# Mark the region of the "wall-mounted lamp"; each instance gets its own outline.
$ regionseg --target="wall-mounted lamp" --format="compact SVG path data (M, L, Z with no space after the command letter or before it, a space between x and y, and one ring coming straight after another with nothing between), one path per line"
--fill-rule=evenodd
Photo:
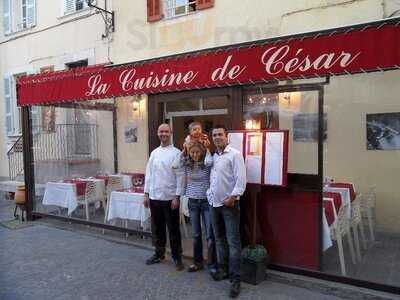
M287 101L288 104L290 104L291 97L291 93L289 92L285 92L283 93L282 94L282 98Z
M139 100L133 100L132 104L132 108L134 112L137 112L138 111L140 107L140 103Z

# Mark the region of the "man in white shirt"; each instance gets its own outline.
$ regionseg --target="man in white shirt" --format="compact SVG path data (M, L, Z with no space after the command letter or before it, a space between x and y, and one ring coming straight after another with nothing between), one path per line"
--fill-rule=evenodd
M212 138L216 148L216 152L213 156L213 165L211 170L210 185L207 195L211 208L211 218L215 236L218 260L218 272L212 275L214 279L218 281L230 277L231 280L230 297L234 298L238 296L240 292L240 270L241 254L240 223L240 207L239 200L246 188L246 171L243 157L241 153L228 145L227 129L223 126L216 126L212 131Z
M166 244L166 226L168 227L172 256L177 270L180 271L184 268L182 261L182 248L179 217L179 198L182 193L182 184L183 177L180 170L172 168L173 162L180 156L180 151L171 144L171 127L167 124L161 124L158 129L158 136L160 140L160 146L152 151L146 169L145 185L144 190L145 194L144 203L144 207L150 207L151 213L153 243L155 247L155 254L145 262L149 265L162 262L165 258Z

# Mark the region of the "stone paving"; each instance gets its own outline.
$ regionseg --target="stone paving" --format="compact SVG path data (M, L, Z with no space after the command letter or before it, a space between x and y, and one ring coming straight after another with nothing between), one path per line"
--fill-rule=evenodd
M146 258L152 254L150 251L78 233L36 224L32 226L16 230L10 230L0 226L0 299L38 299L42 300L49 299L55 300L68 299L217 299L225 299L229 288L229 281L215 282L211 280L206 272L193 273L177 272L170 261L155 266L145 266L144 262ZM328 296L320 293L267 280L258 286L243 284L242 299L341 299L333 296Z
M81 299L86 300L123 299L227 299L229 281L213 282L206 272L193 273L176 272L170 260L160 265L146 266L143 261L153 253L148 249L132 245L132 243L139 244L140 238L133 241L123 240L117 235L102 235L91 227L61 222L63 226L45 222L35 221L12 231L0 225L0 300L39 299ZM271 275L268 280L257 286L242 284L242 293L239 299L308 299L366 299L370 300L385 299L400 299L395 296L382 297L360 293L358 288L345 289L312 280L304 281L285 275L281 277ZM0 197L0 221L12 220L13 202Z

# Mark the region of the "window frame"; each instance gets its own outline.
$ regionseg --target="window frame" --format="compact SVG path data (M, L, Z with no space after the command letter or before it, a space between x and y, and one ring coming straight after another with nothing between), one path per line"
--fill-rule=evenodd
M69 0L61 0L61 17L67 17L76 14L86 12L90 10L90 8L85 0L72 0L70 1L74 1L73 8L74 6L74 9L70 11L67 10L67 1ZM77 9L78 2L82 2L82 7L81 9ZM92 3L95 5L96 4L96 0Z
M196 9L197 1L195 0L184 0L185 4L181 5L177 5L177 0L162 0L163 14L163 18L166 20L172 19L176 18L193 14L199 11ZM176 9L183 7L185 9L184 13L176 14ZM194 10L190 12L190 6L193 6ZM168 4L173 2L173 5ZM171 13L167 11L171 10Z
M21 32L22 31L28 30L36 26L37 13L36 8L36 0L19 0L13 3L11 0L4 0L3 5L3 33L5 36ZM8 3L9 7L8 13L4 13L5 3ZM30 16L30 11L34 15ZM6 23L6 19L8 19L7 26Z

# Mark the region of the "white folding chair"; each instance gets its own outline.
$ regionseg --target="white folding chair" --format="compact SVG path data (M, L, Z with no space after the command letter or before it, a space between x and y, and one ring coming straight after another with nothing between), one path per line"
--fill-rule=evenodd
M86 220L89 220L89 207L90 203L94 203L97 201L96 198L96 186L94 182L90 181L89 180L86 184L85 193L84 195L77 197L78 206L79 205L83 205L85 206Z
M363 248L366 249L366 242L365 238L364 227L362 221L361 206L362 198L362 194L358 193L360 194L357 194L356 198L351 204L351 225L354 235L356 251L358 260L361 261L361 255L359 238L358 233L358 228L360 229Z
M376 195L376 186L372 186L366 194L361 203L361 210L364 216L366 215L368 222L368 224L370 236L371 241L375 241L374 227L375 219L375 215Z
M342 275L346 277L346 271L342 238L347 235L351 256L353 264L355 264L355 256L352 238L350 228L350 221L347 214L348 204L344 205L341 205L337 216L337 220L330 226L331 232L331 236L332 240L336 240L338 244L339 257L340 261Z

